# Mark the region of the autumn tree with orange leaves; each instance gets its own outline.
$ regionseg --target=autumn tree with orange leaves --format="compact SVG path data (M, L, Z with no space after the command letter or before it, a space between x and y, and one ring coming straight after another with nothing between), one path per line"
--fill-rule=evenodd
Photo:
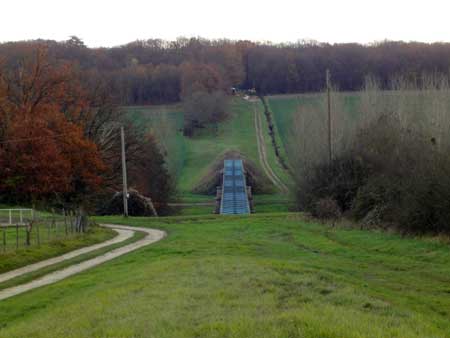
M87 100L83 97L81 88L77 85L76 78L70 65L51 63L45 51L40 49L32 51L24 58L15 64L6 66L4 61L0 69L0 194L9 195L17 200L33 202L64 199L81 207L86 196L98 189L102 183L101 175L106 169L95 143L85 137L83 124L80 114L87 109Z
M125 126L127 137L126 147L130 186L137 188L155 201L163 215L167 210L167 202L173 187L157 142L127 120L125 113L116 107L107 82L95 72L83 71L75 65L52 58L45 49L25 45L15 56L0 60L0 199L13 202L50 204L74 210L81 214L89 207L92 211L102 209L101 203L109 199L111 194L121 189L120 140L118 126ZM158 184L152 181L157 176Z

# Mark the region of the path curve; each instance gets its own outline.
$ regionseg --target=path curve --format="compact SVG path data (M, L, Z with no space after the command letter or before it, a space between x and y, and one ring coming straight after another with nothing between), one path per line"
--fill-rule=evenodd
M272 169L267 159L267 152L263 132L261 117L256 108L253 104L254 114L255 128L257 136L257 143L260 162L262 167L264 171L268 177L277 188L284 193L288 193L289 189L287 187L275 173Z
M166 236L166 232L160 230L138 227L134 227L119 225L102 224L101 226L110 228L120 233L119 230L128 231L133 235L135 231L140 231L148 234L140 240L122 247L118 248L96 257L70 266L61 270L56 271L43 276L30 282L20 285L5 289L0 291L0 300L6 299L39 287L55 283L68 277L84 271L108 261L158 241L162 239Z
M134 231L112 228L119 234L111 239L101 243L79 249L72 251L62 255L45 260L32 264L1 274L0 275L0 283L1 283L28 273L30 273L49 266L62 262L87 253L112 245L125 241L130 238L134 235Z

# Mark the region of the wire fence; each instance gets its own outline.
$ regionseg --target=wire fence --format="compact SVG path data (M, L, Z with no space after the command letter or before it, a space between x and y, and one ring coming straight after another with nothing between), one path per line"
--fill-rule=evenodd
M33 209L0 209L0 253L5 253L28 247L37 246L57 240L74 236L81 231L80 224L80 216L72 212L61 210L54 210L47 212L37 211Z

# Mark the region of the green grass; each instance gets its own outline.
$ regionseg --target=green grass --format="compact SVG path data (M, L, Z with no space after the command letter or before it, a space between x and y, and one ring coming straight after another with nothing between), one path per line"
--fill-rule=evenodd
M254 195L253 198L255 213L264 213L271 212L269 213L278 212L285 212L292 211L295 207L293 202L289 196L278 193L280 194L266 195Z
M267 151L267 158L270 165L272 169L275 173L287 187L292 187L293 181L289 174L281 165L277 158L273 147L272 140L269 134L269 125L267 121L266 117L263 113L264 109L262 103L258 101L258 108L261 114L263 129L263 133L266 147ZM274 125L275 131L275 139L279 147L279 151L281 156L285 158L288 157L284 147L281 139L279 130L277 128L277 124L275 121ZM273 120L273 114L271 114L272 118Z
M185 166L179 181L179 187L182 192L187 192L191 191L203 176L207 174L209 165L213 164L216 159L227 150L237 150L259 165L258 154L254 124L252 103L237 98L232 100L230 105L231 115L228 120L220 124L217 133L214 129L210 128L201 131L194 137L185 139L186 147L186 157Z
M125 107L129 114L130 119L139 125L145 126L158 137L165 151L170 171L177 180L177 184L180 200L184 202L191 202L200 201L212 198L191 193L193 189L208 172L209 166L226 151L231 150L239 151L251 160L261 169L258 154L256 133L254 125L254 108L252 103L236 97L230 101L230 117L219 125L217 130L211 127L200 130L194 137L189 138L182 136L183 114L179 105L171 106ZM264 135L268 152L268 160L271 166L277 174L288 185L291 181L286 172L282 169L277 160L269 138L267 123L263 115ZM262 113L263 109L262 105L259 101L255 103L257 109Z
M207 206L200 205L198 206L184 206L179 208L178 214L183 216L196 215L208 215L213 213L215 209L215 205Z
M415 90L392 91L332 92L331 101L333 143L333 151L338 152L347 143L352 144L354 136L361 126L360 122L368 121L382 114L394 112L399 115L405 128L413 130L422 135L446 135L446 130L443 129L446 113L450 108L450 100L447 92L443 91ZM306 127L307 131L305 137L310 143L308 147L313 147L314 144L325 144L326 140L323 136L326 129L327 113L327 102L325 93L311 93L305 94L274 95L266 97L270 109L282 144L289 158L297 158L293 152L302 153L298 150L303 130L294 130L301 127L295 123L295 115L304 113L306 117ZM313 118L316 123L311 123Z
M137 126L142 126L156 136L166 157L170 174L176 178L180 176L185 162L185 139L182 132L183 126L183 114L179 105L143 106L124 107L128 114L128 116Z
M153 219L131 218L126 221L118 217L100 218L104 222L114 222L165 229L169 235L166 239L63 281L0 302L0 337L246 337L320 337L325 338L380 337L450 337L450 246L433 240L404 238L391 234L325 226L305 221L299 214L265 214L246 217L191 216Z
M184 192L182 196L183 198L183 202L189 203L202 202L209 202L214 201L215 196L198 194L186 192Z
M270 96L266 98L268 104L273 117L276 130L276 134L279 138L280 144L284 148L287 159L289 159L288 154L289 148L292 142L291 142L294 114L296 114L298 105L305 103L315 103L322 99L320 94L305 94L301 95L284 95Z
M34 244L29 247L24 247L21 242L22 247L17 250L10 249L5 252L1 251L2 247L0 245L0 273L8 271L49 258L61 255L70 251L83 247L88 246L105 241L114 237L117 234L113 230L96 226L92 226L85 234L72 234L67 237L62 236L57 238L51 237L50 241L45 241L45 235L43 233L41 245ZM10 242L15 241L15 230L8 230L8 235Z

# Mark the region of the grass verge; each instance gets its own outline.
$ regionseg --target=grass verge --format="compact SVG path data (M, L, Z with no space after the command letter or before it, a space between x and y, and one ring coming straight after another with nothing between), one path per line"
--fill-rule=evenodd
M331 227L307 221L299 214L281 213L235 217L205 216L174 217L157 219L108 217L101 221L159 228L168 231L168 238L63 281L0 302L0 337L159 337L321 337L325 338L380 337L449 337L450 279L450 249L448 245L435 241L403 237L381 232Z

